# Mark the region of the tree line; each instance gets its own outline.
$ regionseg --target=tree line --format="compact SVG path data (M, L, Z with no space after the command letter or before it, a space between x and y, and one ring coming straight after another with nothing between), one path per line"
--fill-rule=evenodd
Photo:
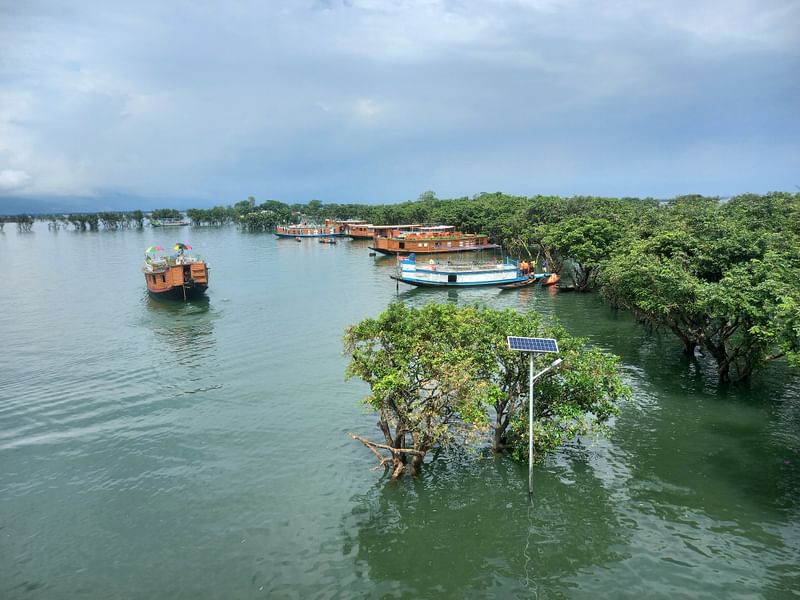
M516 196L498 192L441 200L430 190L416 200L397 204L325 204L316 199L304 204L287 204L274 199L259 203L252 196L233 205L186 211L193 225L217 226L235 224L247 232L272 231L277 224L336 219L361 219L376 224L447 223L467 232L484 233L514 256L540 264L544 260L579 292L597 291L613 306L630 310L649 327L670 331L680 339L686 354L702 353L713 358L721 382L740 382L771 360L787 358L794 367L800 365L800 199L799 193L743 194L725 201L715 197L683 196L666 201L635 198ZM142 213L107 213L49 216L53 228L66 222L81 230L142 226ZM32 228L33 216L5 217L22 231Z
M579 292L598 291L612 306L629 309L647 326L672 332L680 339L687 354L701 353L714 359L720 382L741 382L772 360L786 358L792 366L800 366L800 239L800 193L744 194L724 201L716 197L682 196L664 202L653 199L582 197L565 198L546 196L522 197L498 193L441 201L430 191L412 203L366 207L358 216L379 223L442 222L466 231L485 233L515 256L538 261L547 259L550 269L560 272Z

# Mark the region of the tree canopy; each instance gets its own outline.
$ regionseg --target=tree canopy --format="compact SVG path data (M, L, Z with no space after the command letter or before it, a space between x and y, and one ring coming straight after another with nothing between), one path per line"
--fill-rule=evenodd
M557 323L547 323L535 312L523 314L512 310L497 311L478 307L459 307L449 304L431 304L417 310L397 302L375 319L366 319L346 330L345 351L352 358L347 368L347 377L358 376L369 384L371 392L363 402L378 414L382 443L353 435L374 453L395 479L405 472L416 474L430 450L449 445L473 446L488 438L494 451L509 451L519 458L526 456L528 403L528 355L507 349L506 335L557 337L564 362L559 370L548 374L535 384L536 422L535 447L539 458L577 436L605 431L605 423L617 411L617 402L630 393L620 378L617 358L586 346L585 341L568 335ZM547 359L537 356L537 365Z

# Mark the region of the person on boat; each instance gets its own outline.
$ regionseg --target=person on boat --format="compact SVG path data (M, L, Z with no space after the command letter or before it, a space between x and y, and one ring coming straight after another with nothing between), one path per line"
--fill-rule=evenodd
M548 271L548 262L546 258L542 260L542 268L545 273Z
M530 270L530 266L528 262L523 260L519 265L520 271L522 275L526 275L528 274Z

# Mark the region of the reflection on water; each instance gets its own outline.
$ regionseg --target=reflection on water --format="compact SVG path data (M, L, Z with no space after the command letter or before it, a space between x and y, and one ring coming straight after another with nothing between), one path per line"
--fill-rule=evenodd
M629 312L612 310L596 294L562 293L552 288L420 290L394 286L394 257L371 259L363 241L329 245L276 240L272 234L244 234L233 228L191 228L191 242L214 258L214 285L208 297L188 303L151 301L142 284L138 258L158 232L132 231L1 236L5 280L28 282L0 292L0 498L0 598L275 598L622 598L795 598L800 554L800 380L784 362L772 365L749 386L718 387L711 359L683 357L680 342L669 334L645 330ZM358 403L369 391L363 381L344 381L340 335L347 326L382 311L397 298L417 307L433 301L538 311L558 318L571 333L618 355L635 395L616 420L611 437L586 448L567 447L535 471L536 504L527 503L527 466L493 455L445 453L415 480L392 482L370 470L374 459L344 432L375 434L375 418ZM86 276L86 257L130 257L124 261L96 261L92 277Z
M537 495L532 508L528 500L526 474L521 466L505 457L446 454L430 465L418 480L377 482L370 490L351 499L354 507L342 525L346 553L354 552L358 571L364 573L376 587L374 597L395 593L403 597L488 597L503 589L502 596L538 594L542 597L559 597L571 587L567 580L589 567L602 568L623 558L617 549L625 544L626 527L621 525L609 492L579 451L555 468L537 475ZM582 531L580 536L567 538L563 533L566 526Z
M164 345L177 362L183 366L197 366L213 350L215 343L213 324L217 314L211 309L211 303L208 297L203 297L187 302L151 298L148 293L145 303L147 311L144 318L145 324Z

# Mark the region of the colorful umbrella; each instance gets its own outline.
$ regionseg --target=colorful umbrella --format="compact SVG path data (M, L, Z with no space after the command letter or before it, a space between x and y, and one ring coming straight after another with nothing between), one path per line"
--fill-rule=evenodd
M178 242L178 243L175 244L174 249L177 250L190 250L193 248L189 245Z
M153 253L159 251L163 251L163 248L159 246L151 246L146 249L146 253Z

